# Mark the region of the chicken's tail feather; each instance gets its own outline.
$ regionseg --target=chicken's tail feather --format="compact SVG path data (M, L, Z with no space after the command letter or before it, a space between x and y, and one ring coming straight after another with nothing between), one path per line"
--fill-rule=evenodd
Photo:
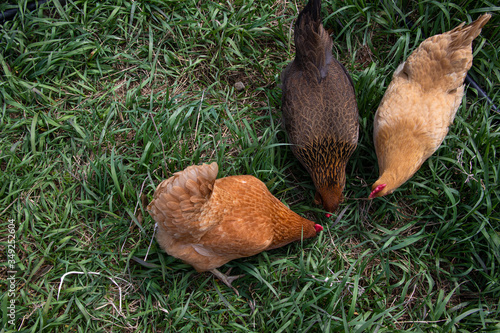
M331 51L333 43L328 33L324 28L321 21L321 0L310 0L298 16L295 26L295 31L296 61L303 64L307 62L312 62L319 70L320 80L327 76L328 65L333 59Z
M215 163L187 167L184 171L176 172L173 176L159 184L154 194L154 199L148 206L148 210L156 222L162 227L168 229L174 237L188 234L194 237L199 233L203 233L208 226L201 226L198 224L190 224L188 221L196 220L204 204L210 199L218 171L218 165Z
M396 70L395 75L406 77L415 82L418 82L424 90L428 90L438 88L449 92L454 93L463 85L467 72L472 65L473 56L472 49L472 42L480 33L482 28L488 21L491 16L490 14L484 14L471 24L466 26L462 23L457 27L452 30L442 34L433 36L425 40L410 56L405 63Z
M451 34L456 36L450 44L450 49L460 49L469 46L472 42L480 33L484 25L488 22L491 17L491 14L484 14L470 24L465 27L463 23L449 32Z

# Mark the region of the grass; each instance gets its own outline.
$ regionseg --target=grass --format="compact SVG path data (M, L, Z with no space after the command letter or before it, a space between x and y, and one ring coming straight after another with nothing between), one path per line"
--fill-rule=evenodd
M104 1L72 0L64 7L56 0L30 13L24 0L17 5L0 4L0 12L16 6L21 11L0 29L0 198L2 266L2 332L215 332L219 331L258 332L467 332L500 330L500 266L499 115L470 87L444 144L411 180L390 196L372 201L365 200L378 173L372 138L374 114L395 69L425 37L446 31L463 21L470 22L486 11L494 15L474 44L475 60L470 74L495 102L500 106L499 7L488 1L383 1L371 3L359 0L323 2L323 19L334 40L334 53L352 74L356 87L361 123L359 145L348 166L347 199L332 220L326 219L323 211L312 203L314 189L310 178L291 154L281 123L279 73L295 55L291 27L304 2L238 0L233 2L193 1ZM165 254L153 239L154 224L145 209L158 182L189 165L218 161L221 176L250 173L265 182L271 191L295 211L326 226L320 237L224 265L247 276L236 281L239 297L209 274L197 274L191 267ZM15 299L16 322L8 318L10 300ZM15 235L15 253L9 252L11 237ZM235 90L234 83L243 81L245 90ZM10 288L8 277L14 277L15 287ZM14 269L8 267L8 258L15 261Z

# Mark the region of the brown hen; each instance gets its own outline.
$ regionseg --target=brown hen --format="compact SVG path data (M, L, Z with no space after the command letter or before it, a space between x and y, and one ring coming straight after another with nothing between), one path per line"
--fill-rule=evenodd
M343 198L342 194L346 179L345 171L347 162L357 146L359 121L354 87L351 78L345 68L332 55L332 40L322 24L320 14L321 0L311 0L299 15L295 25L295 35L296 57L282 73L282 107L284 124L292 147L292 151L311 176L316 188L316 203L322 203L325 210L334 212Z
M237 277L228 277L218 271L217 268L234 259L251 256L266 250L274 249L303 238L311 238L323 229L320 225L299 216L288 208L271 194L263 182L252 176L246 175L225 177L216 180L218 169L217 163L189 167L159 184L154 194L154 198L148 206L149 212L158 225L157 239L162 248L170 255L182 260L192 266L199 272L210 271L232 289L231 282Z
M445 137L461 102L464 92L464 82L467 72L472 67L472 42L479 34L492 15L485 14L467 27L463 23L451 31L428 38L398 67L376 113L374 123L374 140L379 167L379 179L373 184L370 199L391 193L415 174L426 160L438 149Z

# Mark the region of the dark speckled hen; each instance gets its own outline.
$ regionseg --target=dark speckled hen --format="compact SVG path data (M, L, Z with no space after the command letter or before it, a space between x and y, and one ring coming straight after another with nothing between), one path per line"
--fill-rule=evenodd
M316 187L316 202L321 203L326 211L334 212L342 200L346 177L345 169L348 160L357 146L359 125L358 112L353 83L346 69L333 56L331 51L333 42L321 23L321 0L311 0L299 15L295 25L295 35L296 57L282 73L282 107L284 123L294 154L310 174Z

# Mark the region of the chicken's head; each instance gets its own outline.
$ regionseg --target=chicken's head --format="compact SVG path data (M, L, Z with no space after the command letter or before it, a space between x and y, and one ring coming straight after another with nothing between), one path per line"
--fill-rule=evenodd
M325 210L330 212L326 214L326 217L331 217L331 213L336 211L339 205L343 200L342 189L339 186L329 187L318 188L315 197L315 204L321 204Z

